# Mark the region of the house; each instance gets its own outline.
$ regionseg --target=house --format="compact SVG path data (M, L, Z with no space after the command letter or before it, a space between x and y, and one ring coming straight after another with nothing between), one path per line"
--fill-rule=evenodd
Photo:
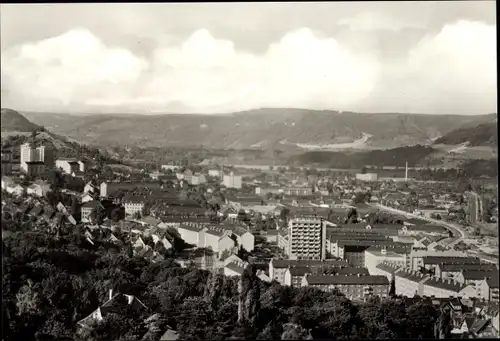
M190 184L192 185L196 185L205 184L207 181L205 175L201 174L194 174L190 179Z
M228 250L232 250L235 246L235 242L225 230L218 228L204 228L204 242L203 247L210 249L220 257L223 251Z
M374 273L377 271L376 269L379 264L385 262L389 262L399 267L406 267L407 263L407 258L406 253L400 252L395 252L390 249L391 248L383 247L372 246L365 250L364 255L364 265L370 273Z
M389 281L393 281L395 278L395 273L401 268L400 264L396 263L393 263L389 261L382 261L384 262L378 264L370 273L372 275L380 275L385 276L387 277Z
M69 174L76 173L80 171L80 165L77 159L64 159L60 158L62 159L57 159L55 163L56 168L67 174Z
M276 244L278 240L278 230L274 229L270 229L272 230L262 231L261 233L265 238L267 243L272 243Z
M46 196L48 192L52 191L51 190L50 185L46 183L40 182L39 183L35 183L31 185L27 188L27 194L31 194L39 197Z
M204 243L204 233L205 225L201 224L187 223L181 223L177 228L178 233L184 241L189 244L194 245L199 247L203 245L202 242Z
M90 193L94 194L98 193L98 189L99 190L90 180L84 187L83 193Z
M235 260L231 261L231 262L224 266L224 275L227 276L241 276L243 273L248 264L247 262L242 262Z
M238 247L244 249L249 252L253 251L254 250L255 238L253 234L249 232L246 228L239 226L231 225L233 226L226 226L222 226L222 227L232 232L232 234L236 237L236 241L238 245Z
M368 296L374 296L387 297L390 289L390 284L388 280L385 276L374 276L370 275L366 276L353 275L355 276L333 275L306 275L303 277L302 286L313 286L326 291L331 291L336 289L342 293L347 297L351 299L362 299Z
M423 296L432 296L440 298L441 297L445 298L446 297L459 296L463 296L462 292L467 286L453 280L449 279L442 280L434 278L431 278L423 283ZM470 292L469 288L466 291Z
M348 266L348 263L342 260L335 259L319 260L289 260L275 259L273 258L269 263L269 277L274 280L278 281L279 283L284 284L285 280L285 274L288 268L295 267L322 268L328 269L333 268L339 268Z
M104 210L104 206L97 200L93 200L84 203L81 208L81 221L84 222L89 222L90 220L90 216L93 210L96 209L100 209Z
M284 285L295 287L301 287L302 285L302 281L303 277L307 274L312 274L312 272L311 268L307 267L290 267L285 271L284 280Z
M138 213L141 213L145 206L145 201L147 200L143 197L137 196L133 196L126 199L124 199L124 206L126 215L132 216Z
M179 335L178 332L167 326L167 328L165 332L161 337L159 341L175 341L179 339Z
M155 234L153 234L152 237L155 246L159 243L161 243L166 250L168 250L172 248L173 247L171 242L165 237L161 238Z
M430 279L430 276L422 274L421 272L413 271L409 271L401 269L394 273L395 285L395 291L396 295L404 296L406 297L423 296L424 292L424 288L423 284Z
M113 313L119 311L119 307L126 306L132 311L138 312L148 310L148 309L139 299L132 295L123 294L119 293L114 294L113 290L109 290L109 299L88 316L78 322L77 324L79 328L92 328L93 323L102 321L109 313Z
M81 202L83 203L88 202L94 200L94 197L90 194L87 192L85 192L81 197Z
M7 185L6 191L10 194L14 195L15 196L21 196L25 191L24 187L18 184Z
M8 186L14 185L15 184L14 180L10 177L6 176L2 176L1 181L1 188L4 190L6 190Z
M496 275L491 278L484 279L479 285L480 291L487 300L495 302L498 302L499 298L499 279L498 272Z
M36 177L44 173L45 171L45 163L42 161L27 161L25 162L26 166L26 173L27 175L32 177Z

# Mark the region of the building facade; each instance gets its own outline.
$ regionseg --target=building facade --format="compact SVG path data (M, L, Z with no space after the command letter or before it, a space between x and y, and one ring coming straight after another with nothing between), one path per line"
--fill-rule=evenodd
M290 219L288 229L288 238L289 245L288 249L289 253L289 259L305 259L322 260L326 259L326 225L323 219L314 217L299 217Z
M234 173L232 172L228 175L224 175L223 180L223 185L227 188L232 188L241 189L242 187L242 177L240 176L234 175Z

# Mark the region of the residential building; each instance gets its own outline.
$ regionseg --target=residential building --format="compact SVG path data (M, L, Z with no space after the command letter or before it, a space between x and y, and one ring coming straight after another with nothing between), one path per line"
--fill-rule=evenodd
M25 168L25 172L28 176L35 177L39 176L45 172L45 165L43 161L26 161L25 163L24 161Z
M25 191L24 187L18 184L10 184L12 185L7 185L6 190L8 193L17 196L21 196Z
M49 183L39 182L38 183L34 183L27 188L27 194L31 194L40 197L46 196L49 191L50 193L51 189Z
M391 281L395 280L395 272L402 268L399 264L390 262L391 261L384 261L380 263L375 267L375 268L368 272L372 275L376 275L385 276L387 277L389 281Z
M133 197L127 198L123 203L123 207L124 205L126 215L133 216L138 213L141 213L143 209L145 206L145 199L142 197L131 196Z
M139 299L132 295L123 294L119 293L114 294L112 289L109 292L109 299L88 316L77 323L78 328L90 328L95 322L99 322L103 320L109 313L114 313L118 311L118 307L123 306L127 306L133 311L137 312L144 311L148 309ZM81 332L81 329L78 331Z
M87 192L85 193L81 196L81 202L83 203L94 200L94 197L90 194Z
M405 268L407 264L407 255L403 253L397 253L393 251L389 250L385 247L370 247L364 251L364 265L372 275L377 272L377 266L384 262L388 262L399 268Z
M287 259L289 260L277 259L272 258L269 264L269 277L274 280L278 281L279 283L284 284L285 282L285 273L288 268L297 267L307 267L313 269L320 269L319 273L323 273L322 269L328 269L335 268L335 269L348 266L347 262L340 260L336 259L318 260L295 260Z
M308 187L287 187L282 189L282 193L285 195L291 196L294 195L298 195L307 196L312 195L313 191L312 187L310 186L306 186Z
M421 268L423 268L434 273L436 272L436 268L441 264L480 264L480 259L476 257L451 257L429 256L424 256L422 259Z
M10 186L15 185L15 184L14 180L10 177L6 176L2 176L1 181L1 188L4 190L6 190L8 186Z
M424 295L424 283L430 279L430 276L422 274L421 272L413 271L409 271L401 269L394 273L395 285L395 294L407 297L422 296Z
M223 185L227 188L232 188L241 189L242 187L242 177L240 176L234 175L234 173L232 172L228 175L224 175L223 180Z
M356 180L365 181L367 182L376 181L378 180L378 174L376 173L366 173L362 174L358 173L357 175L356 173Z
M52 150L50 147L42 145L37 147L33 147L28 143L24 143L26 144L21 145L20 150L21 148L20 155L20 170L25 173L28 173L28 162L41 162L50 167L53 163L53 155Z
M313 286L326 291L338 290L347 297L351 299L363 299L369 296L374 296L387 297L390 289L390 284L388 280L385 276L374 276L370 275L364 276L354 275L354 276L332 275L305 275L302 282L302 286Z
M456 258L463 258L468 257L467 253L463 252L453 251L442 251L420 250L411 250L409 257L410 258L409 265L409 270L420 270L424 265L423 257L429 257L434 256L432 257L450 258L449 260ZM437 261L436 266L441 262ZM442 264L446 263L441 261Z
M232 233L235 237L239 248L245 249L246 251L250 252L254 250L255 240L255 236L250 232L249 232L247 228L241 226L231 225L232 226L225 225L221 226L221 227L227 230L232 232Z
M221 171L216 169L211 169L209 170L208 171L208 175L211 177L221 177Z
M312 272L311 268L307 267L290 267L285 271L284 278L284 285L295 287L301 287L302 285L302 281L303 277L307 274L312 274Z
M286 256L290 254L290 247L288 231L286 230L280 230L278 231L277 240L278 248L280 248Z
M204 245L205 241L204 237L205 225L201 224L187 223L181 223L177 228L177 230L184 241L189 244L198 246L200 245Z
M67 174L77 173L80 172L80 165L79 161L75 159L61 158L56 160L55 164L56 168Z
M161 165L161 169L164 171L170 170L170 171L174 172L178 170L179 170L180 166L174 165Z
M203 247L210 249L215 253L217 257L220 257L223 251L228 250L233 250L235 247L235 242L227 231L219 228L206 228L203 235L204 237L204 242ZM198 244L200 248L203 246Z
M439 264L435 267L435 271L434 276L438 278L445 279L458 278L464 270L482 271L491 272L498 272L498 268L497 268L496 264L486 264L482 263L466 264L451 264L445 263L443 264Z
M12 151L7 149L1 151L1 174L4 175L8 175L12 173Z
M493 277L488 279L484 279L480 284L480 291L487 300L497 302L499 301L499 281L498 272L497 275Z
M190 182L191 185L196 185L205 184L207 181L205 175L201 174L196 174L191 177Z
M100 197L107 197L113 194L118 191L123 190L132 190L138 188L146 188L152 190L159 190L161 186L159 182L102 182L100 185Z
M451 297L460 297L464 295L461 292L466 288L466 286L456 281L449 279L442 280L434 278L431 278L423 283L423 296L434 297L442 298Z
M224 275L229 277L236 276L241 276L243 273L248 263L242 261L234 260L225 265L224 268Z
M314 217L295 217L297 218L290 219L288 229L289 254L288 255L290 259L305 259L322 260L326 259L326 225L323 219Z
M81 221L84 222L89 222L90 220L90 216L93 210L96 209L100 209L104 210L104 206L97 200L93 200L84 203L81 208Z

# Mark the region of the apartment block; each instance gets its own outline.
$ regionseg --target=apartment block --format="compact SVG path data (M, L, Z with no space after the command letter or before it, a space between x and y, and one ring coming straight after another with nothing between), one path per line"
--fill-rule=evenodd
M430 279L430 276L421 273L416 271L409 271L401 269L394 273L395 283L395 294L407 297L422 296L424 295L424 288L423 284Z
M332 291L336 289L342 293L347 297L351 299L362 299L368 296L374 296L387 297L390 289L390 284L385 276L365 276L355 275L351 276L335 275L305 275L302 282L302 286L313 286L325 291Z
M322 260L326 259L326 225L323 219L314 217L295 217L297 218L290 219L288 228L289 246L289 259L303 259Z

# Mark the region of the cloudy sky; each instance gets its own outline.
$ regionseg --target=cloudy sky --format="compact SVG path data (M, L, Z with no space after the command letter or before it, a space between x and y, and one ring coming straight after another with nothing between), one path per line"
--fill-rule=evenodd
M431 2L242 3L116 4L35 4L1 5L1 74L2 106L22 110L100 112L182 112L217 113L264 107L292 107L373 112L406 112L436 114L485 114L497 111L496 30L495 1Z

